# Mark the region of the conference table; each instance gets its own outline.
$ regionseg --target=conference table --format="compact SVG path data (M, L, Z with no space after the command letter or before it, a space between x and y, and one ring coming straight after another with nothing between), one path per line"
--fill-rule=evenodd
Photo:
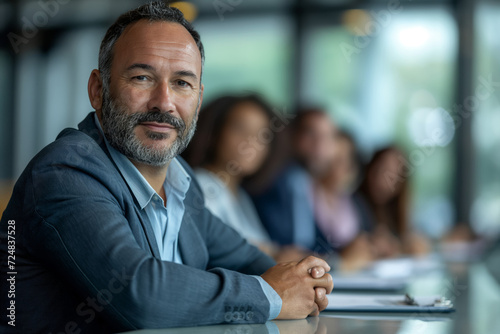
M229 324L206 326L147 330L140 330L126 333L148 334L195 333L253 334L264 333L331 333L410 334L500 334L500 249L498 249L485 260L466 263L443 263L442 268L412 277L406 289L408 293L414 296L425 295L443 295L452 301L456 311L452 313L426 313L422 314L408 313L368 313L346 312L323 312L318 316L300 320L279 320L269 321L265 324L243 324L239 325Z

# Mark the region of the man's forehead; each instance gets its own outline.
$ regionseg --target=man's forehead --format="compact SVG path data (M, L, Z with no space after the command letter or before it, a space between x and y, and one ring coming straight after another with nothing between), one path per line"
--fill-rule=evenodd
M132 51L145 54L151 54L171 51L175 51L179 53L187 60L189 59L201 61L201 55L192 35L180 24L173 22L156 21L150 22L146 20L141 20L127 27L117 41L115 45L115 56L124 51L128 53Z

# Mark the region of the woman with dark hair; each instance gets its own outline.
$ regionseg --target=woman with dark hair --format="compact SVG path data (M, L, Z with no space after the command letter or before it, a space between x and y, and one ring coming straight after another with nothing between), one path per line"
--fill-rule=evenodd
M369 231L374 253L379 257L389 257L404 253L417 255L427 253L429 247L426 239L412 231L409 221L409 193L408 176L405 172L405 157L397 147L391 146L376 152L367 167L365 177L356 195L357 201L361 209L360 211L364 227Z
M203 109L200 113L197 132L183 156L194 169L205 196L205 204L210 211L217 216L225 223L232 227L251 243L257 246L270 255L276 257L279 250L272 242L259 217L249 196L242 186L243 181L247 181L258 171L268 158L270 152L275 129L279 122L268 105L258 95L248 95L244 96L229 96L218 98Z
M361 226L358 210L352 195L353 191L358 184L358 177L360 167L355 140L346 132L339 129L335 136L335 143L332 147L334 158L327 172L314 181L314 213L317 226L333 249L339 252L340 258L339 269L347 271L358 270L370 263L373 259L368 239Z
M338 250L343 250L357 237L360 232L360 226L359 219L355 205L353 204L351 195L357 179L358 173L358 167L356 155L356 147L353 139L346 132L338 131L336 135L335 144L333 149L335 153L333 161L328 171L321 177L316 179L314 186L314 210L317 224L319 228L333 247Z

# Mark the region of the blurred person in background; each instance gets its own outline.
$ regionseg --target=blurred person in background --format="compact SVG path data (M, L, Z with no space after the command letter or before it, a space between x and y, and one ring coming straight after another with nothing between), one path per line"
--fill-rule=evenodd
M341 269L352 270L362 267L373 259L366 234L362 232L360 217L357 207L353 200L352 194L358 181L359 169L359 161L355 141L349 134L343 131L339 131L336 137L336 142L332 149L334 149L334 158L328 172L316 180L314 187L314 211L319 230L323 233L328 242L341 255Z
M243 181L252 182L251 177L256 173L266 160L271 150L272 134L270 128L276 117L268 104L262 99L256 95L226 96L217 99L205 107L200 113L198 130L183 156L194 169L198 180L205 196L205 206L225 223L233 228L249 242L255 245L268 254L278 259L284 252L288 254L291 250L281 250L279 246L271 241L270 237L263 225L249 196L242 186ZM302 257L306 254L298 254Z
M403 254L422 255L429 251L429 244L426 239L412 230L409 221L409 190L408 177L405 173L405 158L403 154L397 147L392 146L377 151L366 168L365 177L355 196L359 207L363 226L369 232L374 255L380 258L392 257Z
M334 156L333 146L336 128L327 113L323 110L315 108L300 110L290 126L291 134L292 157L286 161L285 166L273 181L262 191L253 197L257 210L272 239L282 245L292 245L303 248L305 250L321 253L328 253L331 249L323 235L317 228L314 215L313 204L313 180L322 176L328 171Z

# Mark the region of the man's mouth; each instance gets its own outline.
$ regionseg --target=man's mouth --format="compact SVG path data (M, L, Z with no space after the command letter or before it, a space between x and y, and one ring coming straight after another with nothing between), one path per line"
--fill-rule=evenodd
M167 123L149 122L143 122L138 124L146 127L150 130L156 132L169 132L173 130L177 130L177 128L172 125Z

